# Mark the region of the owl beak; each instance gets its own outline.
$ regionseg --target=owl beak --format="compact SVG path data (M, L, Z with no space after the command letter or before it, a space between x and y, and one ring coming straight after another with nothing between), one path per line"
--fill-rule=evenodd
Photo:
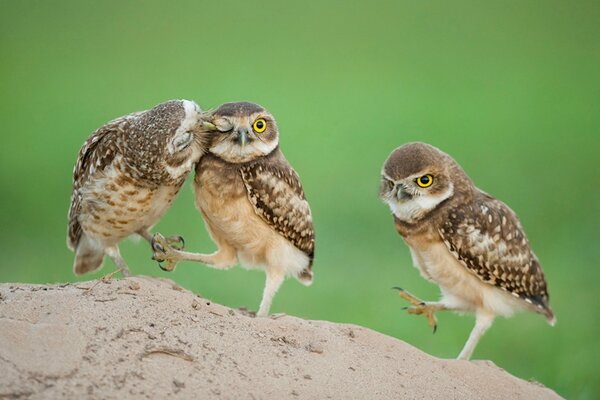
M241 129L237 131L238 135L237 140L243 149L245 146L248 140L248 133L246 129Z
M406 187L403 185L398 185L396 189L397 190L396 195L397 201L402 202L407 201L412 199L412 195L408 192L406 191Z
M212 123L208 121L202 120L201 119L200 123L203 128L207 131L216 131L217 129L217 127Z

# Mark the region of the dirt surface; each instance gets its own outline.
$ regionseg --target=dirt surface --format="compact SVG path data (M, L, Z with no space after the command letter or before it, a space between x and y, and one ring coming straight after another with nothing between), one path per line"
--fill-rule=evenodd
M516 378L488 362L473 362L437 359L401 341L359 326L307 320L286 316L275 318L254 318L242 312L213 303L179 287L172 281L141 277L106 282L98 281L61 285L1 284L0 292L0 399L57 398L114 398L290 399L374 399L546 399L559 398L556 393L540 385Z

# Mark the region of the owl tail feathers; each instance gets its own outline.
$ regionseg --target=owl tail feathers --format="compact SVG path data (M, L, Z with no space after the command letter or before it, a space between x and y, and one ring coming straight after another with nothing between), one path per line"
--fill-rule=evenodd
M306 286L310 286L313 282L313 273L310 267L308 267L303 270L297 275L297 278L299 282Z
M94 272L101 268L104 257L104 250L98 246L94 246L94 244L91 240L84 236L82 236L77 246L73 270L75 275L82 275L87 273Z
M546 319L549 325L553 326L555 325L557 320L553 312L548 303L547 297L543 302L542 304L537 304L538 309L537 312L541 313Z
M547 321L551 326L555 326L557 320L553 312L550 308L548 308L544 310L544 316L546 317Z

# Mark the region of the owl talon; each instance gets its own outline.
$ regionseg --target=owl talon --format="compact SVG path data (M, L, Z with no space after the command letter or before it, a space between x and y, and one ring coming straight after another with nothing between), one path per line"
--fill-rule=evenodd
M166 237L165 239L169 246L174 249L177 250L184 250L185 246L185 241L183 237L179 235L175 235L175 236Z
M166 272L170 272L171 271L166 268L168 267L163 266L163 264L162 263L166 260L156 260L158 264L160 269Z
M424 315L427 317L429 325L432 329L434 334L437 329L437 320L434 314L438 309L438 307L431 305L423 304L425 305L413 306L407 307L405 308L409 314L416 315Z
M422 306L426 304L424 301L416 297L403 289L398 287L394 287L393 289L398 290L400 297L401 297L406 300L411 304L415 306Z
M423 301L406 291L398 287L392 288L398 290L401 297L413 305L411 306L402 307L402 310L406 310L409 314L416 315L420 315L422 314L426 316L428 320L429 326L433 329L433 333L435 333L437 329L437 320L434 314L437 311L441 309L440 304L429 304Z
M157 260L160 269L166 272L172 272L175 268L176 264L177 263L171 260L162 259L160 260L155 259L156 262ZM165 263L164 265L161 263Z
M165 239L160 233L156 233L152 238L151 243L152 248L154 251L156 253L158 252L163 253L166 251L159 241L165 241ZM155 257L156 255L155 253L152 258L158 261Z
M156 233L153 237L151 242L154 253L153 254L152 259L158 262L159 266L161 270L169 272L174 270L177 262L172 259L172 255L173 249L170 247L169 240L175 240L182 243L184 238L176 237L182 240L170 238L166 238L159 233ZM164 265L161 263L167 263Z

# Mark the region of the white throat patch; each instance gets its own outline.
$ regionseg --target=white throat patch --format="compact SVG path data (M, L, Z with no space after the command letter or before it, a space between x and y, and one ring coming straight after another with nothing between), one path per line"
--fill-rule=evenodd
M249 161L268 154L272 152L277 146L277 140L274 140L268 143L263 142L259 140L253 140L252 143L245 145L242 149L242 147L230 141L226 140L221 142L210 148L210 152L218 156L222 159L229 162L236 163Z
M386 199L386 201L392 212L399 220L410 223L413 222L424 214L433 209L439 204L453 195L453 186L451 183L446 191L440 195L436 196L415 196L410 200L402 202L398 202L396 198Z

